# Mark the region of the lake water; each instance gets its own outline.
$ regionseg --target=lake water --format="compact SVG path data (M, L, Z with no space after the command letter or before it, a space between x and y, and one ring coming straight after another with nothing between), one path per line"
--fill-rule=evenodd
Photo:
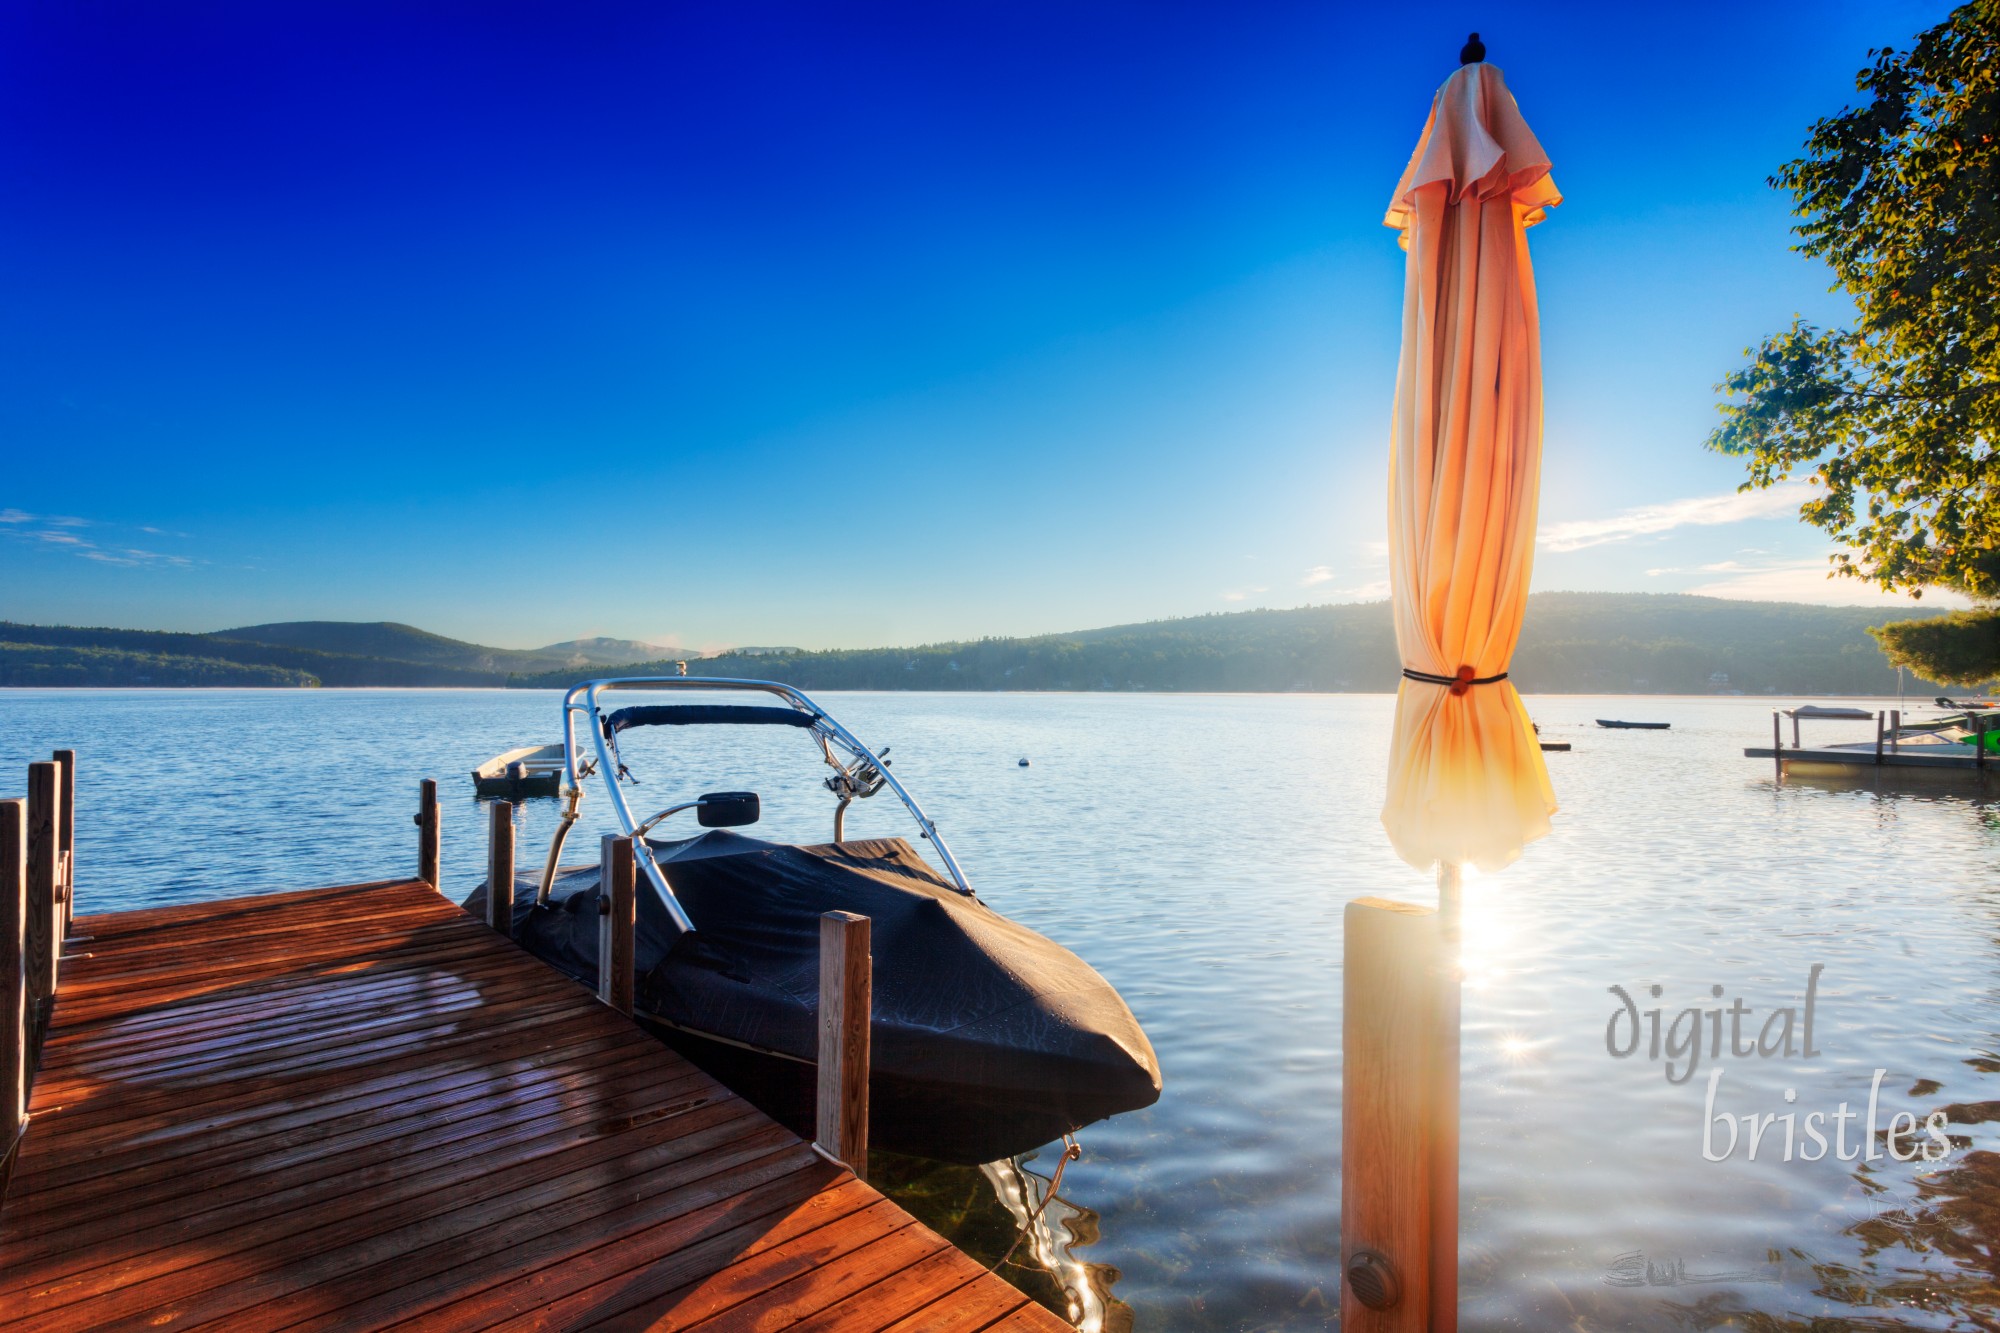
M1463 1070L1463 1326L1469 1329L1995 1329L2000 1321L2000 880L2000 808L1960 794L1773 784L1770 767L1740 753L1770 735L1768 701L1554 697L1528 701L1547 738L1576 748L1547 756L1562 808L1555 831L1508 869L1467 885ZM846 695L825 697L835 714L894 761L990 904L1079 952L1120 989L1156 1044L1167 1086L1157 1106L1088 1128L1060 1187L1058 1277L1095 1283L1085 1320L1141 1330L1326 1329L1338 1304L1342 904L1364 894L1432 901L1431 882L1393 857L1377 824L1392 701L1384 696ZM480 880L484 838L467 771L500 749L557 739L557 695L535 692L8 692L0 697L1 793L19 792L23 764L63 745L80 751L77 846L80 910L98 911L414 873L416 781L442 780L446 889L456 898ZM701 790L748 785L765 794L765 836L824 841L832 804L796 734L729 733L739 748L677 730L627 747L652 808ZM1721 1057L1676 1084L1646 1052L1614 1060L1605 1047L1618 986L1671 1021L1681 1009L1797 1006L1818 964L1816 1059ZM1729 1116L1821 1112L1830 1139L1841 1102L1864 1113L1879 1068L1878 1119L1947 1109L1954 1149L1941 1163L1783 1159L1780 1125L1757 1157L1703 1158L1710 1066L1722 1068L1715 1106ZM1007 1247L1007 1222L991 1191L1054 1169L1047 1150L1017 1175L891 1170L900 1195L977 1249ZM849 837L910 832L886 796L850 815ZM523 863L545 848L554 803L523 812ZM1672 721L1668 732L1603 732L1597 715ZM610 827L601 794L586 804L586 829Z

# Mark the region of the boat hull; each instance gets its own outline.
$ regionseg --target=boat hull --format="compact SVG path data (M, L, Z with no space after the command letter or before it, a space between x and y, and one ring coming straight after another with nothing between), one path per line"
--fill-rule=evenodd
M1161 1087L1156 1057L1136 1020L1108 983L1073 954L944 883L900 838L794 848L716 831L685 843L654 844L657 863L696 925L696 934L676 940L654 895L641 884L636 935L637 1007L657 1035L782 1121L809 1133L816 1076L819 917L828 910L854 911L871 918L874 1002L871 1047L871 1142L895 1151L972 1165L1023 1152L1096 1120L1153 1103ZM546 906L517 890L516 938L532 952L588 984L596 980L597 869L589 866L562 873ZM483 887L466 905L483 905Z

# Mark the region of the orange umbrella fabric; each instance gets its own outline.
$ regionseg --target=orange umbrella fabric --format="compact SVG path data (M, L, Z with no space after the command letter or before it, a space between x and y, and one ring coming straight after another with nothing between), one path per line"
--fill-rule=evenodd
M1384 824L1398 855L1422 869L1441 864L1497 869L1548 830L1555 798L1527 712L1506 673L1519 636L1530 580L1537 514L1542 422L1539 322L1525 230L1561 201L1546 156L1494 65L1466 63L1444 84L1385 218L1408 253L1403 333L1391 447L1389 537L1394 621L1405 677L1399 689Z

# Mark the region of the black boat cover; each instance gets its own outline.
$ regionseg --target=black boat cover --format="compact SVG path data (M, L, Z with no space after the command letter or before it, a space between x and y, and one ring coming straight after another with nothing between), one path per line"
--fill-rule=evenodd
M1156 1101L1161 1083L1152 1046L1116 990L1073 953L958 891L900 838L793 847L717 829L685 841L651 843L658 865L697 929L676 948L664 907L640 879L635 943L639 1007L693 1032L808 1062L815 1061L820 914L842 909L870 917L874 1016L872 1055L875 1074L941 1106L1032 1107L1045 1129L1023 1149L1094 1120ZM517 939L532 952L586 983L596 978L598 871L594 865L560 874L547 907L517 904Z
M819 720L818 716L790 708L747 705L639 705L618 709L603 718L604 733L608 737L634 726L687 725L780 725L807 728Z

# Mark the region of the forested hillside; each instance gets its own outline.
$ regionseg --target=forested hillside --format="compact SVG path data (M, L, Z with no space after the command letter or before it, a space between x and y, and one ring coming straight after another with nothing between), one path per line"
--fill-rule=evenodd
M1230 613L1021 638L996 638L913 647L828 651L748 649L701 660L696 671L709 676L782 679L808 689L1245 691L1387 691L1396 688L1399 666L1386 602ZM1894 694L1899 682L1865 627L1923 612L1732 601L1679 595L1548 593L1532 596L1512 675L1523 692ZM605 674L673 674L672 660L622 665L606 661L618 640L583 640L531 650L490 648L387 622L290 622L201 634L0 624L0 684L554 687Z
M1393 691L1400 668L1386 602L1232 613L1016 639L991 639L903 648L712 657L695 667L704 676L781 679L808 689L1276 691ZM1653 594L1549 593L1532 596L1512 675L1523 692L1546 692L1894 694L1898 678L1864 628L1910 613ZM602 672L572 671L515 679L517 685L559 685ZM671 663L653 663L642 669L671 675Z

